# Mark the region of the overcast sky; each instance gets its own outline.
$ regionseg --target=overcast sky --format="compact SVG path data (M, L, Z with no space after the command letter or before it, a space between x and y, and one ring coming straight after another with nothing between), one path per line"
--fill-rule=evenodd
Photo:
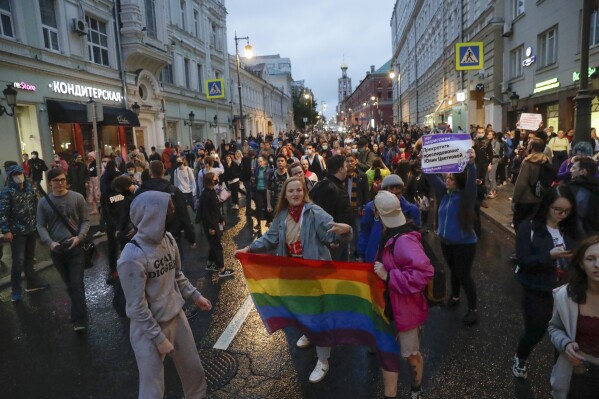
M291 59L293 80L305 80L305 85L311 88L318 103L326 102L327 108L325 115L329 117L334 116L338 98L337 89L337 80L341 75L340 67L345 56L345 62L348 66L348 74L352 81L352 89L355 89L372 65L377 69L391 58L391 40L390 21L395 0L296 0L225 0L227 11L227 24L228 46L230 54L235 54L235 31L239 37L249 36L255 55L277 54ZM240 46L246 45L240 41Z

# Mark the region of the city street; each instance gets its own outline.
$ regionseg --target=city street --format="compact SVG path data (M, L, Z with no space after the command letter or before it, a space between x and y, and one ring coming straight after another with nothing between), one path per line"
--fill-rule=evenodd
M111 305L112 289L105 284L106 270L99 264L86 272L87 297L91 320L87 334L80 336L74 333L68 321L69 300L57 273L51 266L40 273L52 286L49 291L26 295L22 304L10 303L10 290L7 286L0 292L0 363L0 379L3 383L3 398L135 398L137 394L137 367L128 339L128 321L117 316ZM215 305L210 314L200 314L190 322L208 375L210 398L382 398L382 382L374 356L362 347L339 347L334 349L330 360L331 370L320 384L310 384L307 379L316 361L314 348L298 349L294 346L299 334L295 329L268 335L253 307L244 323L225 350L212 349L247 298L247 291L240 267L231 254L235 248L246 244L251 240L242 211L240 218L228 217L229 228L225 236L226 259L238 270L234 278L222 281L205 271L206 247L202 234L197 249L184 248L188 255L185 264L186 274ZM458 309L432 308L421 345L425 358L424 390L427 398L548 398L553 350L548 340L544 340L530 358L529 380L517 383L511 374L511 360L521 328L519 289L508 261L513 245L513 237L485 219L483 236L478 247L475 275L480 295L480 324L467 329L461 322L465 304ZM172 362L166 360L166 398L182 398L181 387ZM408 370L404 363L401 368L399 398L407 398L409 390Z

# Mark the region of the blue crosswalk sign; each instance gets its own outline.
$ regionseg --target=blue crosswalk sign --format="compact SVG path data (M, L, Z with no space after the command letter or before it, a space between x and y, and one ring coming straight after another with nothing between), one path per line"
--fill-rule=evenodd
M214 99L225 98L224 87L224 79L221 78L217 79L206 79L206 97L209 99Z
M467 43L456 43L456 70L477 70L483 68L483 42L471 42Z

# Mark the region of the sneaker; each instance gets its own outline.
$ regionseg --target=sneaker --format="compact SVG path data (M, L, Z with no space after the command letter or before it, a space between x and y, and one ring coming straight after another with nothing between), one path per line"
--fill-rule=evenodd
M99 231L97 232L91 237L96 238L97 238L102 236L106 234L105 232Z
M301 349L309 347L311 343L310 342L308 338L304 335L302 335L298 340L296 344L297 348L303 348Z
M309 377L309 381L312 383L317 383L323 380L329 370L329 365L324 363L319 360L318 360L316 365Z
M453 308L458 306L460 302L460 298L450 297L450 298L447 302L447 307L449 308Z
M14 302L18 302L22 301L22 292L20 291L12 291L11 296L11 301Z
M517 355L515 355L513 359L512 372L515 377L518 378L526 379L527 377L527 369L526 362L519 359Z
M205 270L210 271L217 271L220 269L212 262L208 262L205 268Z
M478 322L478 314L476 309L469 309L467 313L464 317L462 322L466 325L472 325Z
M197 309L187 306L186 305L183 309L186 317L189 321L190 320L197 316L198 312Z
M412 389L411 391L411 395L410 398L413 399L423 399L422 389L420 388L416 389Z
M28 293L30 293L34 292L48 289L50 286L49 284L45 283L36 283L38 284L34 284L28 285L25 291Z
M219 272L219 278L224 278L232 276L235 272L234 270L230 269L226 269L224 270Z
M491 193L486 197L489 199L493 199L495 198L497 194L492 192L493 193Z
M82 333L86 331L87 327L85 323L86 322L74 322L73 327L73 331L80 333Z

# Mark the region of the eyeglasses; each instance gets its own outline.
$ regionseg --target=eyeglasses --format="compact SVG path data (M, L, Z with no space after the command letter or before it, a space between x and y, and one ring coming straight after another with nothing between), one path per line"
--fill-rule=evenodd
M61 178L63 179L52 179L51 181L58 184L62 184L66 183L67 179L65 178Z
M572 210L571 208L567 209L565 209L558 207L551 207L551 210L555 213L559 215L563 215L567 216L571 214Z
M403 190L404 188L404 186L402 185L390 185L385 187L386 190Z

